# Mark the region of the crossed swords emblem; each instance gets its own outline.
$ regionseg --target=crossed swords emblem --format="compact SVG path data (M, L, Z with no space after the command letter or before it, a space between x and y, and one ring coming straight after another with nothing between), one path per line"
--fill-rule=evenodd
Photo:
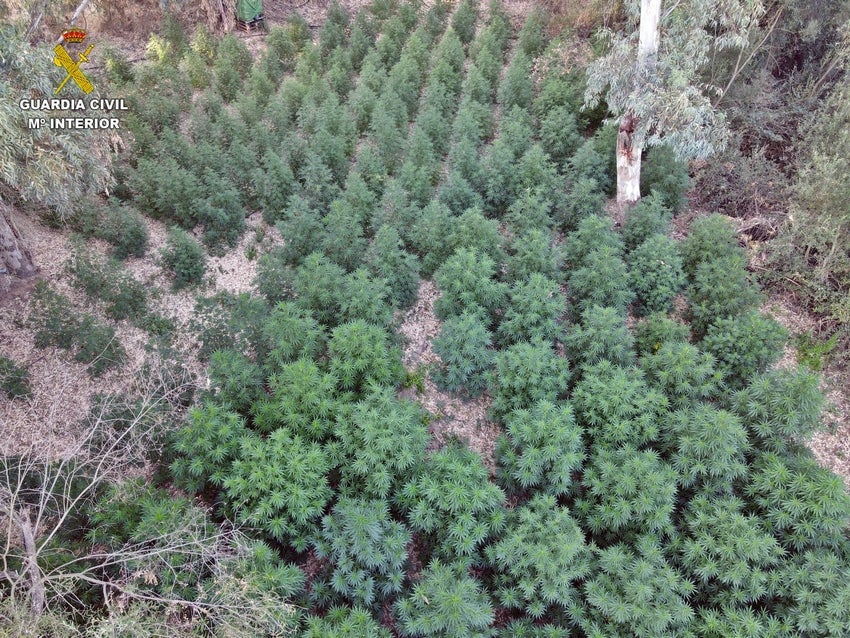
M73 60L65 49L62 44L58 44L54 49L55 56L54 61L55 64L64 68L68 74L56 89L54 95L58 94L68 81L72 79L85 94L89 94L93 90L93 86L80 69L80 65L84 62L88 62L88 55L94 47L94 44L90 44L85 51L79 54L79 58L77 62Z

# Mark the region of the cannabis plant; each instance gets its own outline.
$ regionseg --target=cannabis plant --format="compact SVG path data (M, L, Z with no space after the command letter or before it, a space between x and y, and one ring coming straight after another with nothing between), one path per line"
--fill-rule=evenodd
M553 607L572 611L580 606L579 583L592 573L592 556L586 545L583 532L566 507L558 507L554 495L538 495L525 505L514 510L509 515L505 533L499 541L487 547L485 552L488 562L496 571L496 594L502 605L509 608L520 609L533 618L540 619Z
M627 366L634 363L634 348L632 335L626 326L625 317L618 309L593 305L582 312L580 322L571 326L564 340L564 345L572 360L584 367L593 365L603 360L607 360L616 365Z
M685 278L682 268L676 242L665 235L653 234L631 252L628 259L630 284L635 293L638 309L643 314L654 312L668 312L675 297L684 286Z
M506 433L500 437L497 443L496 453L502 482L515 490L537 490L559 497L574 490L573 473L580 469L585 456L582 429L577 425L571 404L565 403L558 405L545 400L534 404L531 408L513 411L505 419Z
M442 364L433 374L434 380L441 388L456 392L462 390L472 397L480 395L486 386L488 372L493 364L495 353L492 349L492 336L478 314L466 310L459 316L451 317L442 323L439 334L433 341L434 352L440 357Z
M773 319L763 315L756 310L737 317L717 320L708 329L702 343L702 347L715 358L717 370L722 374L726 384L735 389L741 388L752 380L756 375L765 371L781 356L783 346L787 338L787 331Z
M539 273L533 273L527 279L516 282L511 286L509 302L498 328L497 335L500 342L505 345L526 341L553 342L561 338L562 331L559 319L566 309L566 300L557 283Z

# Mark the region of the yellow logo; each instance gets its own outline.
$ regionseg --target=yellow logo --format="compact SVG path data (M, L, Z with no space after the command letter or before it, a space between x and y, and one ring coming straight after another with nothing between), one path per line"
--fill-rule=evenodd
M73 60L67 51L60 42L54 49L54 63L58 66L63 67L68 74L55 90L54 95L58 94L69 80L73 79L76 84L85 94L89 94L93 90L93 86L79 67L84 62L88 62L88 56L94 47L94 44L90 44L85 51L80 53L77 62ZM83 41L86 35L84 30L78 29L74 29L63 32L63 39L67 42L71 42L78 43Z

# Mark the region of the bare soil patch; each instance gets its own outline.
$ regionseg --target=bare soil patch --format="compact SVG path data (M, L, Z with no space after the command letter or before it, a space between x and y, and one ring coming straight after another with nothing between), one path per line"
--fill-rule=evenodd
M424 381L424 392L417 395L414 389L404 391L403 395L417 401L436 418L431 423L429 428L433 438L431 449L437 449L453 438L460 439L481 456L491 474L495 476L495 447L501 428L486 416L492 401L487 393L474 400L465 400L453 393L440 390L428 375ZM420 284L416 303L404 316L399 331L407 341L403 355L403 362L408 371L413 372L423 367L427 368L440 364L440 359L432 348L431 340L439 333L440 322L434 313L433 304L440 294L432 281L422 280Z

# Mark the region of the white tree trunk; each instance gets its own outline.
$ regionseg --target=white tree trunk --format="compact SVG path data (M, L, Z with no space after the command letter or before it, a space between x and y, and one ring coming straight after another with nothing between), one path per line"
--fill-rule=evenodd
M622 207L631 206L640 199L640 179L642 144L634 135L638 124L637 118L632 111L628 111L621 119L617 141L617 202ZM639 94L644 80L654 67L658 49L661 0L641 0L640 29L635 94Z

